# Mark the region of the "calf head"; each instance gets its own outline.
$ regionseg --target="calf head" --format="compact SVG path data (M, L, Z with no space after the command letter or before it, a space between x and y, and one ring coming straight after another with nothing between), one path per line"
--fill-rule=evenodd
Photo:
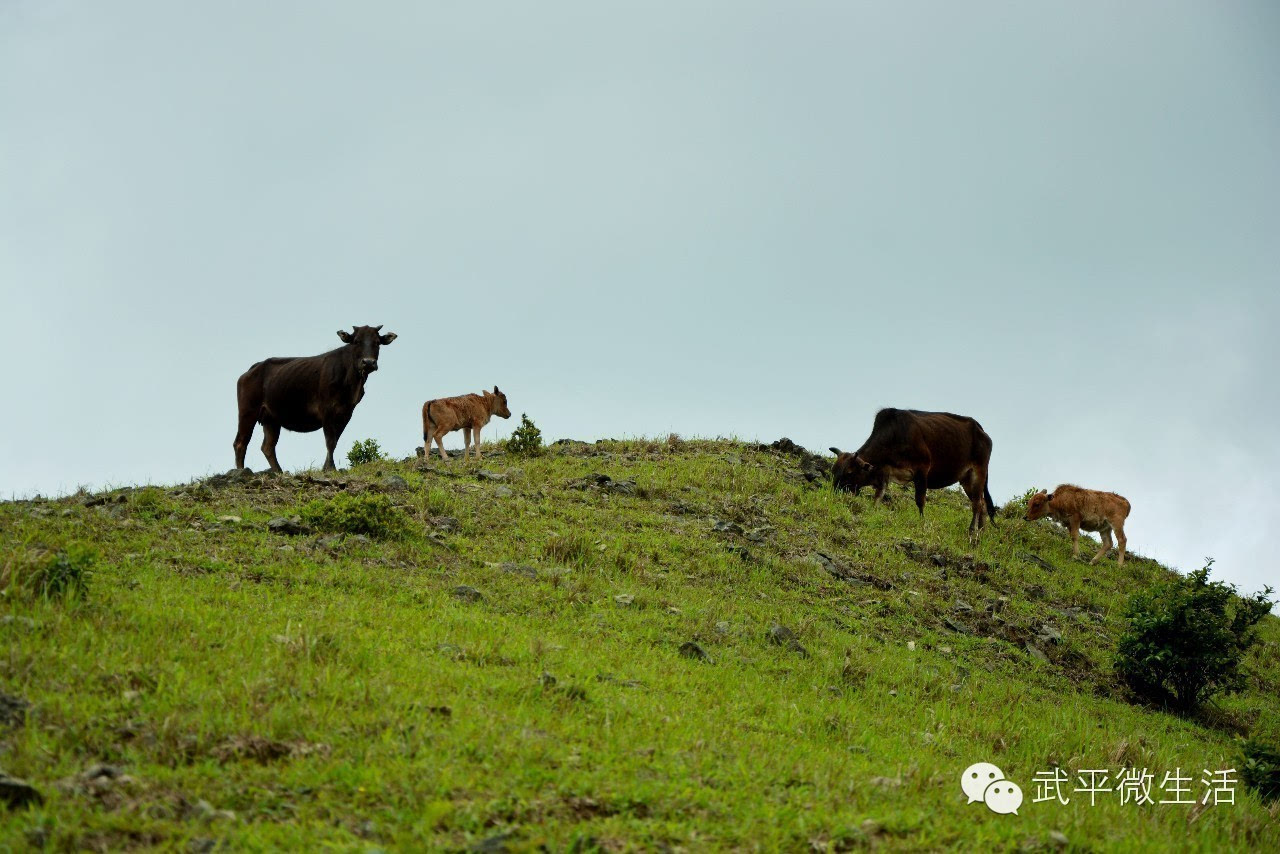
M841 452L838 448L833 447L829 449L838 456L832 468L833 485L835 489L852 492L856 495L862 487L871 485L876 482L876 475L875 466L854 453Z
M507 396L495 385L491 394L487 395L490 397L490 412L505 419L511 417L511 413L508 407Z
M378 369L378 356L380 346L389 344L397 338L396 333L380 334L381 326L374 327L368 326L353 326L352 332L338 331L337 336L347 345L355 348L355 359L358 370L365 375Z
M1028 501L1026 513L1024 517L1026 521L1033 521L1048 515L1053 495L1043 490L1031 496Z

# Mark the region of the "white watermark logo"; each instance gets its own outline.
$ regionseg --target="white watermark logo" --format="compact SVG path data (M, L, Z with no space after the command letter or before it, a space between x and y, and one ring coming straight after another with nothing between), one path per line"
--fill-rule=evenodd
M992 763L980 762L966 768L961 777L961 787L968 799L967 803L982 802L992 811L998 814L1016 814L1023 801L1023 792L1017 784L1006 779L1000 768Z

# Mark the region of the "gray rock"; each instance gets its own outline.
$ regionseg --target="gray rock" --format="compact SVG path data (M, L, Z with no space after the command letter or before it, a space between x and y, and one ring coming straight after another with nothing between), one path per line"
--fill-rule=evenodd
M956 632L967 635L971 635L974 633L972 628L960 621L947 617L943 621L947 627Z
M504 833L478 841L466 849L473 854L504 854L512 850L511 846L515 839L514 833Z
M738 535L742 535L744 531L742 527L734 522L726 520L714 519L712 529L716 533L726 533Z
M514 492L511 488L504 485L499 485L493 489L492 493L495 497L502 498L509 498L513 496Z
M0 617L0 625L5 627L16 626L28 630L33 630L37 627L34 620L28 617L11 615L4 615Z
M482 469L477 472L477 478L484 481L501 482L509 480L508 474L493 471L485 469Z
M1049 663L1049 658L1040 648L1031 642L1027 642L1025 646L1026 650L1031 656L1045 663Z
M315 542L315 545L321 548L332 549L337 548L342 542L344 538L342 534L333 534L319 537Z
M729 622L725 621L720 621L715 624L715 630L721 634L729 634L731 631L731 626Z
M0 802L12 809L24 808L29 806L42 804L44 799L40 792L32 785L23 780L9 776L0 772Z
M435 528L440 531L448 533L455 533L459 531L461 527L459 520L453 517L447 516L437 516L430 519L430 524Z
M532 580L538 579L539 572L535 567L511 562L502 562L500 563L486 563L486 566L500 570L511 574L520 575Z
M768 637L771 642L777 645L784 645L790 641L797 640L794 632L788 628L779 624L773 624L768 631Z
M384 490L396 492L403 491L409 488L408 482L402 477L392 474L384 478L381 483Z
M1028 552L1020 552L1017 556L1021 559L1039 566L1047 570L1056 571L1057 567L1036 555Z
M705 661L710 661L711 657L702 646L693 641L685 641L679 648L679 652L682 656L696 660Z
M1066 847L1069 843L1068 836L1057 830L1049 832L1048 837L1051 843L1060 848Z
M296 535L304 533L307 529L303 525L300 516L295 515L291 517L275 517L268 521L268 528L270 532L286 535Z
M952 610L958 613L965 613L974 611L973 606L961 599L956 599L953 604Z
M633 604L634 600L634 596L631 594L620 594L614 596L614 600L618 605L625 606L629 606Z
M484 598L482 593L475 588L467 585L459 585L452 590L452 595L457 598L463 601L474 602L480 601Z
M25 723L27 710L30 706L29 702L20 697L0 692L0 728L19 728Z
M1048 624L1043 624L1040 628L1037 634L1037 639L1045 643L1062 643L1063 637L1059 630Z

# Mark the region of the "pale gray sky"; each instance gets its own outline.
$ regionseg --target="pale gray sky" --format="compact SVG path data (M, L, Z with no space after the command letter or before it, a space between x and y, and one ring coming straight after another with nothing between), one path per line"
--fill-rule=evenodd
M1028 488L1072 481L1131 498L1130 546L1189 570L1212 554L1220 576L1251 590L1277 578L1271 528L1280 511L1276 440L1280 237L1280 5L1270 2L983 2L105 3L12 1L0 4L0 296L10 370L0 434L0 494L22 496L110 484L179 481L232 467L236 376L266 355L308 355L338 346L335 330L369 322L398 333L338 449L369 435L400 456L420 442L422 400L498 385L554 439L649 434L787 436L815 449L860 444L880 406L949 410L976 416L995 440L990 486L999 503ZM278 453L288 469L323 460L319 434L284 434ZM256 433L249 463L264 468Z

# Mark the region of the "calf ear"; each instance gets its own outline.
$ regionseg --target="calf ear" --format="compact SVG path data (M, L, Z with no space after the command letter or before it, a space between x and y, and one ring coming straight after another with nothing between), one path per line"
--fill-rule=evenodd
M380 344L384 346L390 344L398 337L396 333L388 333L380 336L379 337Z
M337 333L338 337L345 343L352 343L353 339L351 334L343 330L339 330Z
M838 456L842 453L837 447L832 446L828 448L832 453Z

